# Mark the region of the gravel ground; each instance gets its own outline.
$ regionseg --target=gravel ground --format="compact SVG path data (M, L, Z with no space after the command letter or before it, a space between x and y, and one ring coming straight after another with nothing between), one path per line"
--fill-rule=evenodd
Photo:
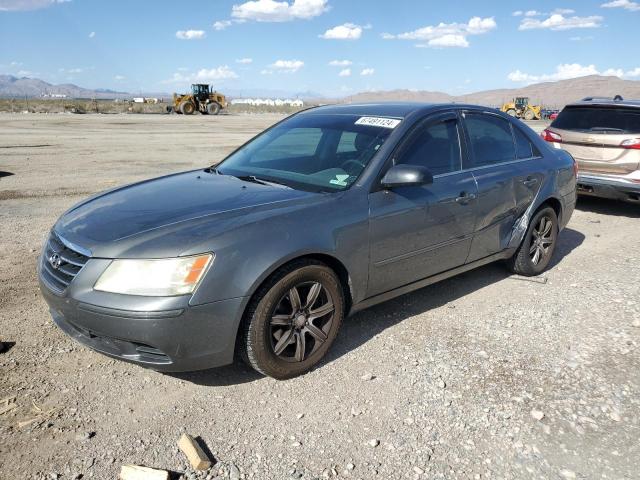
M640 478L640 276L640 206L582 198L567 229L563 232L550 270L534 281L511 278L500 264L490 265L371 308L347 320L327 359L311 373L284 383L261 377L240 364L192 374L166 375L109 359L72 342L53 325L39 292L35 272L36 259L48 229L65 209L89 194L130 181L215 163L234 147L281 117L271 115L204 117L113 115L5 115L0 115L0 170L14 175L0 177L0 336L11 348L0 356L0 398L16 396L15 409L0 415L0 478L113 479L122 465L132 463L170 470L187 478L214 478L493 479ZM217 462L208 472L195 474L175 445L183 431L202 438Z

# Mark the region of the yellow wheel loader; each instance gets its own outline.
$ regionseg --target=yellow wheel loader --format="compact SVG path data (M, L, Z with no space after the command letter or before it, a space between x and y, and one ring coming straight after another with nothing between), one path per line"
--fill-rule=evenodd
M542 106L536 105L530 105L528 97L516 97L513 101L502 105L501 110L509 115L520 119L531 120L537 120L541 119Z
M206 84L191 84L192 93L182 94L173 93L173 105L167 108L169 112L173 111L180 114L189 115L193 114L197 111L203 114L218 115L220 111L227 108L227 103L225 95L217 92L211 88Z

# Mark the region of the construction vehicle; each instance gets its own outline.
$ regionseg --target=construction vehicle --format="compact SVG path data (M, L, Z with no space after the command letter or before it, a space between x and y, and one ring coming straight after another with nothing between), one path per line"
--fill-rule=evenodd
M538 105L530 105L528 97L516 97L513 101L502 105L501 110L509 115L520 119L531 120L538 120L542 118L542 107Z
M225 95L217 92L207 84L191 84L191 93L183 94L173 93L173 105L168 107L169 111L174 111L181 114L190 115L198 111L203 114L218 115L222 109L227 108L227 103Z

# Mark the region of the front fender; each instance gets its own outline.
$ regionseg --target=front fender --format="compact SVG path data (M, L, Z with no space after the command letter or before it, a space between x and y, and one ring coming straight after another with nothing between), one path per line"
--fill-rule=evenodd
M201 250L213 251L216 256L210 269L191 299L193 305L233 298L251 296L267 278L279 268L294 259L311 255L326 255L340 262L348 272L355 301L365 294L368 275L369 249L368 244L368 224L366 196L346 195L333 201L316 204L227 230L209 243L207 247L196 247Z

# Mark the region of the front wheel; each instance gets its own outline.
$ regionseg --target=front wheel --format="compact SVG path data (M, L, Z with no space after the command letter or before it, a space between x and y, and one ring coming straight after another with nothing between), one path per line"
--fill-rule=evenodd
M524 115L525 120L530 121L534 120L536 116L534 112L531 110L527 110Z
M208 114L213 115L218 115L220 111L220 105L216 102L212 102L207 105L206 110Z
M510 109L506 111L507 114L512 117L517 117L517 111L514 109Z
M545 207L536 213L532 219L526 234L520 246L512 258L509 260L508 265L512 272L525 276L533 276L538 275L546 269L552 257L556 244L558 233L558 220L555 211L550 207Z
M292 378L308 371L319 362L326 353L336 337L344 316L344 298L340 281L335 273L325 265L319 262L310 260L295 263L280 270L258 291L244 318L240 340L242 355L247 363L260 373L278 379Z

